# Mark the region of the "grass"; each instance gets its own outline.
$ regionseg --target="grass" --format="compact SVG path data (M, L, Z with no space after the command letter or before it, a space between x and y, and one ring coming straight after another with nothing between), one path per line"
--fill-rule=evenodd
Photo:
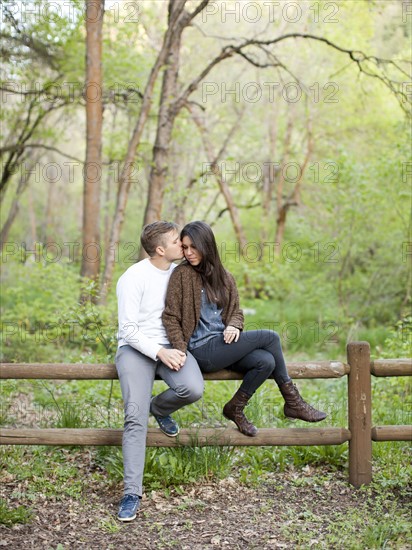
M18 506L14 508L8 506L7 502L2 498L0 498L0 524L2 524L9 527L15 524L21 524L28 523L32 516L32 510L24 506Z
M146 494L152 490L161 491L166 496L172 491L184 493L188 485L232 476L246 486L260 487L271 479L272 473L280 473L287 479L293 471L293 486L299 491L311 490L320 495L342 475L347 476L348 444L336 446L280 447L213 447L147 448L144 483ZM332 509L320 515L310 505L300 518L294 517L294 508L286 506L278 520L283 526L283 537L295 548L408 548L410 524L408 512L404 504L411 477L411 447L405 442L380 442L373 444L373 484L354 493L359 495L355 506L345 513ZM123 480L122 449L111 447L98 447L90 450L88 470L76 458L77 450L42 447L4 447L0 453L0 466L15 487L8 502L0 501L1 522L7 526L31 521L33 507L40 498L57 500L70 499L80 502L84 499L89 476L117 486ZM50 427L122 427L123 411L119 382L101 381L39 382L7 381L1 385L5 406L1 409L0 420L4 425L17 425L29 417L39 425ZM301 323L296 342L291 330L284 347L288 360L329 359L345 360L343 332L326 342L327 331L332 327L321 324L316 328L308 312L304 318L285 315L288 320ZM410 381L405 378L373 379L373 424L407 424L411 422ZM222 407L238 388L239 382L207 382L204 399L180 410L175 416L183 427L217 427L230 424L221 416ZM327 426L347 426L347 379L330 380L302 380L297 383L302 396L311 403L328 412ZM258 427L308 427L306 423L299 421L291 423L284 419L282 399L273 381L268 381L252 399L247 409L247 415ZM270 317L272 304L263 301L255 303L256 315L248 314L248 322ZM362 330L362 339L370 340L376 349L387 334L385 329ZM116 534L121 527L108 516L100 520L100 528L108 534ZM23 394L33 410L25 411L16 408L18 396ZM162 382L155 382L154 393L162 391L165 386ZM193 505L201 509L204 503L195 501ZM25 501L25 506L10 504ZM193 504L185 502L180 505L186 507ZM341 490L348 488L346 481Z

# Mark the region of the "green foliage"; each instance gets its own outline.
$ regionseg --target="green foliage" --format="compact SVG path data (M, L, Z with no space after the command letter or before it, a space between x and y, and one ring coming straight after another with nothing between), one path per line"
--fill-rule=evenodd
M234 448L208 446L203 447L151 448L146 450L144 485L146 491L180 485L184 485L214 478L220 479L226 477L229 473L233 464ZM123 478L123 466L121 449L102 447L96 452L96 463L106 470L111 480L120 482Z
M73 459L68 460L68 453L74 454L74 449L68 450L58 449L56 450L38 446L29 449L22 447L16 447L2 448L0 452L0 465L3 471L13 478L16 483L15 489L12 494L13 499L22 496L29 500L35 501L45 495L54 499L62 499L66 497L81 498L85 481L84 477L81 473L81 464L77 464Z
M3 361L46 362L61 361L76 362L86 358L88 362L113 362L116 346L117 318L113 301L106 307L96 306L91 299L97 292L96 285L92 283L84 285L77 273L76 267L65 262L59 263L49 263L42 259L42 249L40 246L36 259L25 263L9 262L4 271L4 298L2 302L2 320L1 332ZM82 289L90 298L79 304L78 299Z
M398 358L402 357L406 358L411 356L412 352L412 316L410 315L401 319L391 328L389 337L385 339L384 346L379 350L381 358Z
M32 515L32 510L24 506L18 506L14 508L9 507L4 499L0 497L0 523L9 527L15 524L21 523L22 524L29 522Z

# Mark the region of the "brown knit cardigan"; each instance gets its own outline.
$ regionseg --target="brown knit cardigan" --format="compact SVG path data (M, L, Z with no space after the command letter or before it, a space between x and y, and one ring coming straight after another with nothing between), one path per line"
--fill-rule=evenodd
M200 274L193 269L189 264L182 264L175 268L170 278L162 320L166 330L168 338L173 348L178 349L186 353L188 343L200 320L202 280ZM230 273L226 271L228 287L228 305L222 312L222 319L225 326L231 325L243 331L244 319L243 313L239 306L239 298L235 280Z

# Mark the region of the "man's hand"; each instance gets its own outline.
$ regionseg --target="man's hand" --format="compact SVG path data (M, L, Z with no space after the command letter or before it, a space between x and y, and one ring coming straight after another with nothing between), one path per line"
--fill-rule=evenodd
M173 370L178 371L184 365L186 358L186 354L177 349L173 349L161 348L157 354L157 358L161 360L166 366Z
M240 334L240 330L234 326L228 325L223 332L224 338L224 342L228 344L232 343L233 341L236 342L238 341Z

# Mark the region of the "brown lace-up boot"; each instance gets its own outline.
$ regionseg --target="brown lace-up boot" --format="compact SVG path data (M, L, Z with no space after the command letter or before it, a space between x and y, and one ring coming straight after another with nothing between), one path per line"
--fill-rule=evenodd
M223 415L228 419L233 421L237 426L240 432L248 436L252 437L257 435L258 430L246 417L243 412L250 398L247 394L240 390L238 390L231 399L223 408Z
M302 399L297 388L292 381L290 381L279 387L281 393L285 400L284 413L287 418L300 419L309 422L318 422L325 419L328 415L326 413L317 410Z

